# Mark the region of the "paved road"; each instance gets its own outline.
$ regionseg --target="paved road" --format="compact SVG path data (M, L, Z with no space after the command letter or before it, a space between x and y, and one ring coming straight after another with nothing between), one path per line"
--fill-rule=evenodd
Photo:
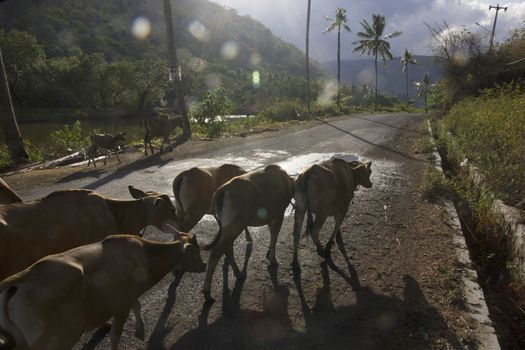
M242 234L236 242L236 259L240 265L247 263L248 277L245 283L236 283L231 271L221 269L222 263L218 267L215 274L212 293L217 300L212 306L205 304L200 292L204 275L187 274L176 290L171 283L174 277L169 275L142 297L143 315L147 328L146 341L141 341L133 336L134 321L132 315L125 326L121 349L216 349L269 348L277 340L285 348L317 347L310 342L318 336L330 334L314 324L323 317L311 318L320 308L319 289L332 282L332 307L341 309L359 306L359 294L352 291L355 281L335 274L331 282L328 269L316 255L311 243L303 241L299 255L305 265L302 276L293 275L291 269L291 234L294 221L288 210L277 247L277 258L280 263L278 271L267 271L265 255L269 242L267 228L252 229L253 250L248 248ZM171 194L171 182L178 173L193 166L214 166L228 162L237 164L249 170L277 162L293 176L313 164L336 156L348 159L373 160L373 191L385 190L384 179L402 175L399 171L401 159L412 159L412 155L402 153L392 144L392 140L417 134L415 126L423 120L420 116L403 114L350 117L302 130L246 138L246 142L207 153L195 158L179 161L175 160L141 168L124 167L121 171L100 178L84 177L61 182L45 188L36 188L20 193L27 199L37 198L57 189L82 187L96 190L118 198L129 198L126 187L131 184L139 188L161 191ZM109 349L108 329L100 329L84 336L75 349ZM206 216L194 230L200 241L210 241L217 231L215 221ZM358 328L366 334L358 339L356 348L378 348L374 333ZM371 308L389 306L396 310L398 301L385 301L383 295L367 296ZM373 317L380 319L380 324L388 326L390 314L379 311ZM147 232L146 237L166 240L170 237L152 230ZM332 230L332 221L328 220L323 231ZM360 192L354 201L366 200ZM354 234L359 235L361 228L356 226ZM358 251L364 247L350 248Z

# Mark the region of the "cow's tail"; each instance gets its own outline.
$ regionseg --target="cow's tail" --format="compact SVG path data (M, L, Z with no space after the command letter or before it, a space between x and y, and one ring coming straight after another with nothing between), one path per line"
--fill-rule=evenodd
M311 236L313 225L313 218L311 210L311 206L309 201L307 187L308 179L309 181L312 172L306 172L305 174L301 174L297 179L296 184L295 191L300 193L304 197L306 209L307 220L306 231L305 233L306 237Z
M180 199L180 191L182 187L184 176L185 178L184 173L178 175L175 179L173 183L173 188L175 200L177 204L180 209L180 217L178 217L179 220L182 224L183 218L184 220L185 213L184 208Z
M219 230L212 242L202 247L203 250L209 250L216 246L220 239L222 234L222 229L221 216L223 207L223 203L224 197L226 193L224 189L218 189L215 193L212 200L213 206L213 214L219 226Z
M5 292L0 293L0 311L4 314L0 316L0 327L9 324L12 326L14 326L10 320L7 305L10 300L16 293L18 288L15 286L9 286ZM11 334L10 331L0 328L0 350L7 350L14 349L16 345L14 338L13 339L14 334Z

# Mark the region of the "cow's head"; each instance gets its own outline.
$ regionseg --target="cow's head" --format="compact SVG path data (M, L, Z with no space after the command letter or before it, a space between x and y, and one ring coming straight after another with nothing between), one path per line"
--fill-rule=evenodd
M182 258L178 262L176 267L175 265L175 270L185 272L204 272L206 269L206 265L203 260L200 254L200 247L198 243L195 235L188 234L179 232L180 236L179 240L183 242L183 251Z
M124 145L126 141L126 136L125 138L126 133L124 132L118 132L114 137L115 144L118 146L124 146Z
M132 186L128 186L128 189L133 198L143 200L146 205L146 225L152 225L156 227L160 230L164 230L166 224L170 224L177 227L178 225L178 220L176 214L175 207L167 194L154 191L143 191Z
M371 162L366 162L368 163L361 163L352 169L353 174L357 175L355 177L357 184L366 188L371 188L372 184L370 178L372 172L371 167Z

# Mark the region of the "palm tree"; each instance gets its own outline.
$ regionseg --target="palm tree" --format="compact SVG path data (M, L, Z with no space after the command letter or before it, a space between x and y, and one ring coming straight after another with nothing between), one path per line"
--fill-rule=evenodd
M346 9L338 7L336 11L336 15L335 18L331 18L325 15L325 19L331 22L329 26L323 31L323 34L333 31L337 28L338 33L337 44L337 77L338 81L337 100L337 105L340 109L340 47L341 27L348 32L352 31L346 23L347 21L346 13Z
M309 36L310 24L311 4L311 0L308 0L307 12L306 33L306 68L307 90L307 100L308 114L310 117L311 113L311 103L310 98L311 100L310 91L310 79L309 58Z
M4 135L7 147L11 156L13 163L17 164L21 164L29 162L29 157L25 150L22 138L18 126L12 103L10 92L1 51L0 48L0 122Z
M417 97L424 100L425 110L426 113L428 113L428 105L427 101L428 99L428 95L431 94L431 86L429 77L428 73L425 73L425 74L422 81L418 81L414 82L417 92Z
M385 16L380 15L373 15L373 20L371 26L365 19L360 22L365 32L357 32L357 36L363 39L353 43L354 44L360 44L352 51L361 51L361 53L367 53L367 55L373 54L375 58L375 108L377 111L378 82L377 67L378 56L380 56L384 64L387 58L391 60L393 57L390 51L390 44L388 40L396 37L402 34L402 32L398 31L385 35L383 34L386 24Z
M400 59L403 66L403 72L405 72L406 84L406 99L407 107L409 103L408 88L409 84L408 71L408 66L411 64L415 64L413 65L420 63L415 59L414 59L412 55L408 50L409 49L405 49L404 53Z
M186 109L182 86L182 75L180 71L181 68L178 64L175 41L173 27L171 0L164 0L164 12L167 37L167 41L170 60L170 72L176 69L173 79L175 87L176 98L179 111L182 115L183 127L183 135L185 139L189 139L191 136L191 130L188 115Z

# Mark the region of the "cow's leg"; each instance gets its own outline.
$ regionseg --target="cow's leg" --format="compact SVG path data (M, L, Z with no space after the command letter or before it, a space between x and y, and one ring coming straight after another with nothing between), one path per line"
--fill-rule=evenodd
M215 301L211 296L211 288L213 276L216 267L218 262L225 252L223 248L220 244L222 243L220 241L210 252L208 259L205 279L203 287L203 293L206 301Z
M273 221L268 225L269 227L271 237L270 238L270 244L268 253L268 257L271 265L277 265L276 254L276 245L280 229L281 229L282 224L284 216L284 211L281 216L277 219Z
M169 150L171 151L173 150L172 145L170 142L169 137L169 135L168 135L165 140L168 145Z
M249 244L253 244L253 240L251 235L247 227L245 229L245 237L248 243Z
M307 208L303 206L296 202L296 205L294 217L293 242L293 256L292 267L295 269L299 269L298 256L298 248L300 241L300 236L302 229L305 213Z
M325 248L325 258L327 259L331 259L331 250L335 236L340 234L340 227L346 215L348 208L347 206L346 209L339 212L335 215L334 216L335 224L333 232Z
M235 261L234 255L233 242L232 242L226 251L226 255L229 263L232 268L233 271L236 278L236 279L240 280L244 280L246 277L246 271L241 272L238 266Z
M315 219L313 223L311 231L312 239L313 240L316 247L317 253L322 257L324 257L324 250L321 243L319 239L319 233L321 228L325 222L327 218L326 216L318 214L316 214Z
M145 328L143 320L141 314L141 305L138 299L134 304L132 308L136 321L135 328L135 336L142 340L144 340L145 334Z
M110 341L112 350L118 350L118 346L122 333L124 325L129 315L130 309L117 313L113 318L110 334Z
M118 147L115 147L114 150L116 156L120 164L121 162L121 161L118 155L118 151L117 153Z

